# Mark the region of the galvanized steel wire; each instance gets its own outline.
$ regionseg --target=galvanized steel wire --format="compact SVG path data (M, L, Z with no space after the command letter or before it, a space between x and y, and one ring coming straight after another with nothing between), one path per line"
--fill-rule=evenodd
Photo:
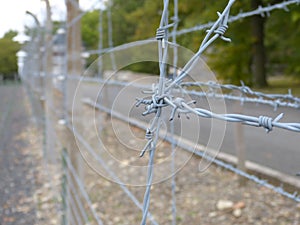
M273 11L277 9L282 9L287 11L289 5L297 4L297 6L300 2L300 0L288 0L273 5L269 5L265 7L260 6L255 10L247 12L242 12L234 16L230 16L228 19L229 24L230 23L249 17L256 15L267 16L265 15L269 16L271 11ZM209 23L199 25L189 28L182 29L175 33L178 36L186 34L193 32L204 30L209 28L215 23L213 22L207 22Z

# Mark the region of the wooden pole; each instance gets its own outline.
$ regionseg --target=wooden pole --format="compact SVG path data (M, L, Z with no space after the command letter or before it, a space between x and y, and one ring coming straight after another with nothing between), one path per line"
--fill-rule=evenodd
M67 16L67 72L66 76L78 76L82 75L83 68L81 56L81 48L82 44L81 37L81 24L80 15L79 0L66 0ZM65 130L65 138L67 142L67 150L70 157L71 162L74 168L81 179L83 179L83 171L82 166L83 164L81 156L73 133L66 127ZM74 98L77 85L77 82L67 78L67 82L65 87L67 88L65 99L66 103L65 113L67 116L67 123L72 123L68 118L76 117L76 115L79 115L81 110L80 103L81 100L79 96L74 109L73 105L73 101L77 101ZM76 199L75 194L81 199L79 187L75 186L72 191L69 185L69 191L71 199ZM78 204L71 204L70 200L67 204L78 212L80 212ZM84 221L83 215L77 215L80 221ZM71 183L76 184L74 177L70 176L70 179L73 179ZM68 215L71 216L70 209ZM70 218L69 223L73 220ZM75 219L72 221L77 221ZM70 182L67 184L70 185Z
M245 160L246 162L246 148L244 138L244 132L243 125L240 123L235 123L234 131L235 137L235 143L237 158L237 168L241 170L242 171L246 171ZM243 186L246 184L246 180L245 178L240 176L239 181L240 185ZM242 106L238 101L236 107L238 113L241 113L242 111Z

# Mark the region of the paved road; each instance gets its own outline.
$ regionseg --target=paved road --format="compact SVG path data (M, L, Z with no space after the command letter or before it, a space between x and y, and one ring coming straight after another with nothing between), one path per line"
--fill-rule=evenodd
M293 176L300 171L300 133L293 132L275 128L272 132L268 133L262 128L243 126L246 149L246 159L291 175ZM196 143L207 145L212 148L219 149L224 152L236 155L235 140L235 125L231 123L224 123L209 119L201 119L193 116L188 120L183 116L179 121L177 118L176 129L176 133ZM99 87L90 84L86 86L81 86L81 97L88 97L95 99L99 102L120 112L131 117L145 121L149 121L154 116L140 116L143 110L143 106L138 108L134 107L136 96L142 97L141 90L132 87L124 89L111 86L99 93ZM267 115L275 118L279 113L284 112L286 116L280 121L285 122L300 122L300 110L281 108L276 112L269 106L250 104L245 104L242 109L242 113L255 116L262 115ZM208 102L202 99L196 99L199 106L209 109L209 106L213 107L213 111L218 111L221 106L220 100L210 100L208 105ZM226 101L226 108L227 112L238 112L239 104L231 101ZM166 120L170 114L167 112ZM226 126L225 132L223 135L224 127Z
M33 199L33 193L35 189L34 178L34 168L32 160L25 151L26 146L28 150L30 140L24 139L21 135L29 124L29 116L28 111L25 107L24 102L24 92L21 85L13 85L5 86L1 85L0 88L0 156L0 225L24 225L35 224L36 216L35 205Z

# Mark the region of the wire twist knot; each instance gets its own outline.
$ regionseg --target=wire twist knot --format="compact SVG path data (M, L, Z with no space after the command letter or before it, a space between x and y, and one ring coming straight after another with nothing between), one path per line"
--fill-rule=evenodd
M158 40L162 40L166 38L167 34L166 30L163 26L163 28L158 28L156 32L156 39Z
M146 131L145 138L148 140L152 140L153 138L153 132L148 128Z
M221 25L213 32L220 35L221 36L223 36L227 30L228 29L228 25Z
M273 123L272 125L273 120L272 118L265 116L259 116L258 121L259 126L266 128L267 133L268 132L272 131L273 127Z

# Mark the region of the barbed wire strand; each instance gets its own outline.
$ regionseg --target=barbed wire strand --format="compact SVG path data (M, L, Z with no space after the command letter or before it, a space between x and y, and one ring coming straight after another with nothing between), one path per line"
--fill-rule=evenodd
M230 16L228 20L229 23L239 20L256 15L260 15L264 16L266 15L268 16L270 12L276 10L276 9L280 9L287 10L287 6L294 4L299 4L300 2L300 0L289 0L269 6L263 7L261 6L259 7L255 10L247 12L239 13L238 15L234 16ZM209 28L215 23L213 22L208 22L208 23L200 25L195 26L190 28L183 29L178 31L176 34L178 36L189 33L204 30Z
M254 182L262 186L270 189L281 195L286 197L297 202L300 202L300 197L296 191L292 194L284 190L283 187L277 187L271 184L266 180L261 179L254 175L252 175L235 167L231 164L225 162L209 155L206 151L195 151L194 146L189 145L176 139L172 135L168 134L167 135L163 134L159 134L159 137L172 144L179 147L184 150L192 153L211 162L236 174L246 178L249 180ZM146 131L148 128L141 121L130 118L127 117L102 105L97 104L92 101L88 99L84 99L83 102L88 105L94 108L110 114L110 115L127 123L137 127Z
M177 98L176 100L172 102L168 99L165 98L165 101L168 102L173 105L174 109L178 110L182 113L193 113L201 117L206 118L212 118L229 122L239 122L248 125L257 127L261 127L265 128L267 132L268 132L272 131L274 127L289 130L289 131L300 132L300 123L287 123L279 122L279 120L283 117L283 113L280 114L274 119L270 117L264 116L254 117L256 116L250 116L239 114L218 114L202 108L194 108L185 103L183 99L181 99Z
M278 101L283 100L292 101L300 104L300 98L293 96L291 90L287 91L290 93L286 94L267 94L265 93L252 90L251 88L247 86L242 82L242 86L238 86L230 84L222 84L211 81L208 82L183 82L179 85L182 87L190 87L194 86L199 87L208 87L212 89L224 89L234 91L238 91L242 94L254 96L260 98L265 98L270 99L275 101L280 100Z
M296 103L285 102L278 100L272 101L274 100L268 100L260 98L252 98L244 96L238 96L227 94L220 94L212 92L206 92L192 91L186 90L185 93L187 94L196 96L201 97L211 98L220 99L224 99L236 101L240 102L243 106L244 103L251 103L268 105L274 108L274 112L278 110L278 107L285 107L289 108L300 109L300 104Z
M146 138L149 140L143 151L141 157L145 151L149 150L148 174L147 177L147 184L144 196L143 205L143 212L142 219L140 225L146 225L147 216L149 208L150 200L150 195L153 177L153 168L155 152L156 148L156 144L158 140L158 136L161 125L161 108L158 108L155 113L155 117L146 133ZM166 27L168 27L168 14L169 0L163 0L163 12L161 18L159 27L157 30L156 37L158 41L158 47L159 65L160 75L157 92L156 94L160 96L164 93L165 86L166 64L168 53L168 31ZM155 104L160 104L158 100L153 94L153 99ZM153 132L156 134L153 137ZM152 129L155 127L155 130Z
M177 216L176 195L176 174L175 170L176 170L175 166L176 154L176 146L173 141L171 145L171 152L172 156L171 163L171 172L173 175L171 179L171 186L172 206L172 225L176 225L177 223ZM173 27L172 35L173 53L173 75L172 79L175 79L177 75L178 53L177 38L176 34L178 27L179 20L178 11L178 0L174 0L174 15L172 19L174 24ZM175 129L174 119L170 123L170 128L171 136L174 137Z
M182 82L179 86L186 87L184 86L190 87L195 86L202 87L208 87L209 91L205 92L203 91L182 89L178 90L171 90L174 92L183 93L189 95L193 95L201 97L208 97L238 101L242 103L256 103L268 105L274 107L275 112L279 106L284 107L299 109L300 105L299 98L292 95L291 92L288 94L268 94L251 90L249 87L237 86L229 84L221 84L210 81L207 82ZM125 87L132 87L143 90L147 89L151 90L151 85L141 84L124 81L114 80L105 80L94 77L75 76L71 76L68 80L78 80L84 82L90 82ZM218 91L221 89L236 91L236 90L241 91L242 95L230 94L224 94L215 92L214 89ZM288 102L283 99L289 99L289 101L296 101L294 102ZM244 90L250 90L252 92L246 91L244 93ZM251 96L246 96L249 92ZM253 93L259 93L257 95ZM250 97L252 96L258 96L256 97Z

